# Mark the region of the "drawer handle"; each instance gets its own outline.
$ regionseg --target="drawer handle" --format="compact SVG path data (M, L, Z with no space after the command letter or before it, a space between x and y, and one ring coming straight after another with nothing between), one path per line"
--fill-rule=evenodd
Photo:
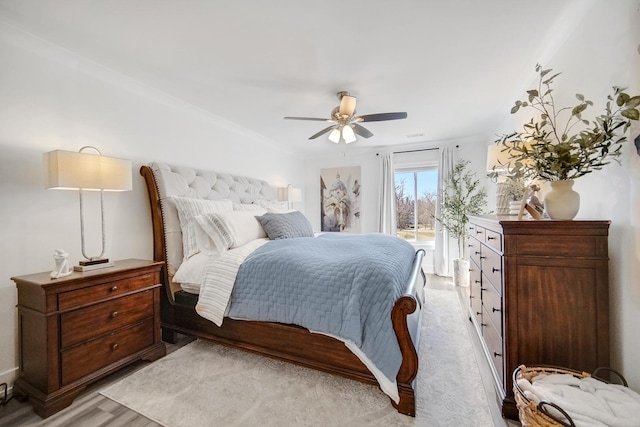
M482 259L486 259L488 257L484 256L480 256L481 261Z
M493 306L492 310L495 314L495 312L500 312L501 310L502 309L498 309L494 307Z
M118 290L118 286L112 286L110 290L113 292L117 291Z
M481 312L476 312L476 315L479 316L481 315Z
M117 350L119 346L117 343L114 343L111 347L112 350Z
M479 324L482 326L480 327L485 327L489 325L484 323L483 323Z
M480 255L480 251L476 251L474 252L476 255Z
M476 234L480 234L483 232L481 230L477 230L476 233Z
M498 353L494 351L493 355L495 356L493 357L502 357L502 354Z
M492 273L498 272L501 270L494 267L492 267Z
M475 279L474 283L478 284L482 282L480 280L476 280Z
M496 238L489 236L488 235L487 240L493 240Z
M118 315L118 311L114 311L111 315L112 318L116 318Z
M485 288L481 287L480 290L482 292L487 290L487 288Z

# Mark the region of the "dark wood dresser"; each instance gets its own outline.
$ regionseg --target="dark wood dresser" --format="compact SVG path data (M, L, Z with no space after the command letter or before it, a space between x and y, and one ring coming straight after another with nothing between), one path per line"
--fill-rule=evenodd
M503 417L518 419L512 388L512 373L521 364L532 366L551 365L590 372L601 366L609 366L608 235L609 221L586 221L518 220L508 217L471 217L468 227L471 279L469 313L479 335L493 373L498 397L501 401Z
M69 276L58 279L50 279L49 272L11 278L16 283L18 293L19 375L13 387L16 398L29 398L37 414L45 418L71 404L75 397L90 383L128 364L141 359L154 360L166 355L166 349L160 334L160 272L163 262L130 259L116 262L112 267L85 272L74 272Z

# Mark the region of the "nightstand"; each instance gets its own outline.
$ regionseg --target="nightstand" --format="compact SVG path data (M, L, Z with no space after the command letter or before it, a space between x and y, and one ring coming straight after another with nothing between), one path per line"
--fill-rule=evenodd
M50 279L49 272L11 278L18 286L19 375L13 386L14 395L18 398L29 398L37 414L44 418L70 405L76 396L90 383L126 365L141 359L153 361L165 355L166 349L160 335L160 315L161 269L164 263L144 260L131 259L115 262L112 267L85 272L75 272L61 279Z

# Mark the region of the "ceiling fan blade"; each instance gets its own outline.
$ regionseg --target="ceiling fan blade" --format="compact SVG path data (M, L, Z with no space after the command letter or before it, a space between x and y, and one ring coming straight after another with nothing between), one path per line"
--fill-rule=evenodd
M355 133L365 138L369 138L374 135L368 130L362 126L356 123L352 123L353 128Z
M338 125L332 125L318 132L310 137L309 138L310 140L318 137L338 127Z
M350 117L355 113L356 102L356 98L352 96L344 94L346 95L342 95L340 102L339 111L340 114Z
M359 122L367 122L382 121L403 119L407 119L407 112L393 112L391 113L387 113L369 114L360 116L355 119Z
M318 118L304 117L284 117L284 119L297 120L317 121L334 122L336 121L333 119Z

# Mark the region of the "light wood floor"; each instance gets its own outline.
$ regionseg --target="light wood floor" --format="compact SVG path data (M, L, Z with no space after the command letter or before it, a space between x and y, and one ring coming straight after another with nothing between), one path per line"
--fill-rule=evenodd
M71 406L44 420L35 414L28 402L19 402L13 399L4 407L0 407L0 427L38 427L42 426L57 427L161 427L160 425L117 403L99 394L99 391L147 365L150 362L138 362L115 373L89 386L84 393L73 402ZM473 330L471 322L467 322L487 396L495 427L516 427L521 425L516 422L506 421L501 417L500 412L491 381L490 369L486 360L482 355L481 345ZM455 288L449 279L436 276L429 276L427 287L434 289L449 290L456 290L464 308L468 303L468 292L463 288ZM191 341L189 337L182 337L178 344L167 344L167 353L172 352Z

